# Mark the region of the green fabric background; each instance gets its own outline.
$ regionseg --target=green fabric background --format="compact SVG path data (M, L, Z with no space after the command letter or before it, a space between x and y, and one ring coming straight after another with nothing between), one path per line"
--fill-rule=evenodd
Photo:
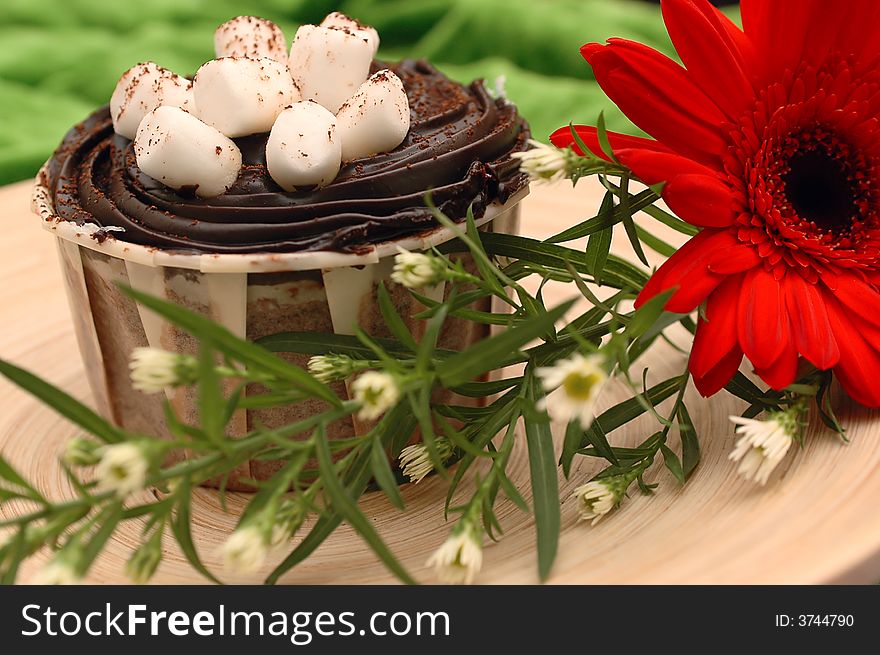
M120 74L134 63L150 59L181 74L190 74L213 55L213 28L238 14L255 14L278 22L290 41L299 23L320 21L325 14L338 9L378 28L382 42L379 56L390 60L405 57L426 57L451 76L464 82L480 76L491 82L500 74L507 76L506 92L530 121L536 138L544 138L555 128L570 121L594 122L600 110L605 110L609 128L631 132L635 130L602 94L578 50L586 42L616 35L638 39L671 54L671 47L656 6L634 0L1 0L0 5L0 184L32 176L70 127L96 107L107 102Z

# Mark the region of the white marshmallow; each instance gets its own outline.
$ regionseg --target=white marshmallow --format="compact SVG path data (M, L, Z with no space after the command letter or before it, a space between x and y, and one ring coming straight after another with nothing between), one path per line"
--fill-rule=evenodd
M200 67L195 77L193 86L198 118L217 129L228 137L235 137L268 131L283 108L300 99L300 95L286 65L269 58L254 59L237 57L228 57L209 61Z
M146 174L172 188L194 187L195 194L201 197L211 197L224 193L237 180L242 160L240 149L233 142L218 131L182 109L169 106L162 106L148 113L141 122L134 140L134 151L138 166Z
M272 128L266 147L267 168L274 181L285 190L294 191L298 186L326 185L336 177L341 164L341 144L336 132L336 120L332 113L314 101L301 101L287 108L280 114Z
M372 60L372 48L363 38L343 30L302 24L298 29L292 44L289 59L291 73L302 94L302 99L312 99L335 114L341 106L367 78Z
M194 99L191 81L151 62L145 62L132 67L121 76L110 99L110 111L115 132L131 140L135 137L139 124L145 115L154 109L163 105L179 107L190 111L194 111Z
M361 23L355 19L351 18L340 12L332 12L324 18L320 25L322 27L348 30L366 40L372 48L373 55L375 56L380 43L379 35L376 29L370 26Z
M253 16L239 16L222 24L215 30L214 39L215 51L217 58L228 57L246 57L255 58L268 57L287 65L287 49L286 40L280 27L271 21Z
M405 138L410 126L410 114L408 100L403 84L397 76L386 68L372 75L342 107L337 114L337 131L342 142L342 160L348 161L392 150L398 146Z

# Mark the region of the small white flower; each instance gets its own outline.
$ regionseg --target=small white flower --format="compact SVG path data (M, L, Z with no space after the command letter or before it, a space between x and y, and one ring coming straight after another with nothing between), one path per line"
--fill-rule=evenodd
M96 477L98 481L98 489L102 491L114 491L121 499L144 488L150 464L142 448L134 443L121 443L107 446L103 449L102 456L96 468Z
M597 354L586 356L576 353L569 358L558 362L554 366L538 368L535 373L541 379L544 392L552 395L552 403L549 395L539 400L538 409L548 411L555 420L567 423L575 418L579 419L581 427L586 430L593 421L596 401L608 377L604 364L604 356Z
M395 257L395 262L391 277L394 282L411 289L418 289L433 286L444 280L447 269L446 265L441 258L423 253L414 253L398 247L398 253Z
M619 498L619 493L614 482L609 479L591 481L574 489L572 497L578 501L579 520L590 520L592 526L597 523L617 505Z
M30 583L36 585L75 585L81 583L81 578L76 573L71 563L56 557L47 564L35 574Z
M736 432L740 437L729 456L730 460L739 462L738 473L745 478L764 485L772 472L784 457L792 445L797 423L796 418L784 412L777 412L765 420L751 419L731 415L730 420L737 425Z
M144 393L161 393L164 389L193 381L191 370L194 366L194 358L154 348L140 347L133 350L130 365L131 377L133 388Z
M322 382L327 383L348 378L355 372L354 360L348 356L331 354L329 355L318 355L310 358L308 364L308 370L315 378Z
M404 448L400 453L399 462L403 475L409 478L411 482L417 483L432 471L434 467L428 448L421 442ZM452 455L452 447L447 439L436 439L435 445L439 458L443 463Z
M531 139L528 143L533 147L526 151L513 153L513 157L520 160L520 170L528 175L533 181L542 182L554 182L567 178L574 166L574 158L578 156L570 149L562 149Z
M437 576L440 581L447 584L471 584L482 566L482 546L478 530L466 524L462 527L456 528L443 544L427 561L428 566L434 567Z
M252 524L237 528L223 545L221 549L225 569L231 572L250 573L257 571L263 564L268 554L269 547L262 532L256 525Z
M375 420L386 411L396 405L400 397L400 390L394 376L388 373L375 371L368 371L359 376L352 384L354 399L362 403L361 408L358 413L358 417L363 420Z

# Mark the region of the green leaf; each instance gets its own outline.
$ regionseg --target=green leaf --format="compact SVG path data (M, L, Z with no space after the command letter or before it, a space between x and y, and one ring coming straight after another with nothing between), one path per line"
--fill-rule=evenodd
M81 551L81 556L77 562L77 574L83 576L90 568L116 529L122 516L122 502L116 501L111 503L96 517L95 522L98 528Z
M482 341L438 364L436 370L441 382L447 387L459 385L474 379L481 374L497 367L498 363L554 326L555 322L572 306L574 301L568 301L529 322L522 324Z
M333 505L333 509L337 512L355 529L391 572L395 574L402 582L409 584L415 584L415 582L392 554L368 520L359 509L356 503L349 495L335 472L327 442L326 435L319 432L317 436L315 450L322 482L325 490Z
M338 511L332 511L321 516L303 539L273 571L266 577L265 584L276 584L282 575L309 557L335 530L344 519ZM375 430L382 438L383 446L399 438L408 440L415 426L415 421L405 409L405 404L401 403L384 416ZM356 458L345 474L346 492L353 497L359 497L365 490L372 476L371 460L372 454L369 450L364 449ZM396 445L392 445L392 455L396 455L399 450Z
M596 419L601 425L606 434L638 417L647 410L639 398L633 397L605 411ZM676 376L659 383L646 391L641 400L647 400L653 407L678 392L686 376Z
M654 251L665 257L671 257L677 250L677 248L669 244L639 225L636 225L636 231L639 239Z
M371 451L371 463L373 475L376 482L392 503L396 507L402 510L406 506L400 494L399 486L388 461L388 457L379 439L374 439Z
M72 422L107 443L117 443L123 440L122 432L92 410L61 390L38 377L1 359L0 362L0 373L11 381L43 402Z
M651 298L639 307L633 315L626 329L625 334L630 340L634 340L646 333L658 320L664 312L665 305L676 290L677 289L673 288L656 295Z
M622 220L626 234L635 253L639 260L647 266L649 263L641 245L633 216L634 211L631 206L631 200L632 196L629 194L628 187L629 178L625 175L621 180L621 188L620 203L623 216Z
M198 370L199 379L198 386L198 403L201 426L209 440L216 445L222 445L225 440L223 417L226 411L215 367L214 351L207 342L202 342L199 349Z
M441 306L436 313L426 322L424 332L421 341L416 350L416 368L419 373L423 374L428 371L430 362L436 350L437 343L448 315L448 308L445 306Z
M685 476L682 468L682 464L678 457L669 447L664 444L661 444L660 449L663 456L665 465L679 482L680 484L684 484L685 480Z
M354 336L312 332L285 332L260 338L255 342L272 352L293 352L302 354L319 355L330 353L346 355L356 359L368 360L374 357L372 349L364 345ZM398 358L412 357L412 352L396 340L373 337L374 341L390 354Z
M536 527L539 577L543 582L548 577L556 557L561 523L561 516L556 462L549 422L526 418L524 422L528 450L531 485L533 496L534 514ZM534 381L530 379L527 392L529 398L533 403L539 400L540 394L536 389Z
M598 419L595 419L588 429L583 432L583 437L595 450L599 455L617 466L619 462L607 439L606 433Z
M525 500L504 472L500 468L496 473L499 484L507 497L522 511L526 513L530 513L531 509Z
M201 340L209 340L214 347L248 366L269 373L289 382L316 397L324 400L335 406L339 406L342 402L327 386L319 382L304 370L285 361L260 346L237 337L232 332L201 315L173 303L159 299L120 284L122 291L147 308L155 312L173 324L185 330Z
M201 561L192 538L191 529L190 496L190 483L188 478L184 476L181 480L179 489L177 493L179 500L176 513L170 523L174 537L191 566L207 579L217 584L223 583L209 571Z
M21 493L15 493L16 496L22 498L26 497L45 505L47 502L43 495L41 494L17 472L7 460L0 453L0 478L18 487Z
M568 261L579 272L589 275L585 252L520 236L500 233L483 233L482 237L483 245L490 254L524 260L528 262L566 271ZM641 289L647 281L648 275L630 263L612 254L608 258L603 276L603 283L618 288Z
M570 241L597 233L612 227L624 219L624 212L621 206L614 207L610 202L610 209L603 199L603 203L600 207L599 213L592 218L582 222L546 239L544 243L555 244ZM658 197L649 189L641 192L632 197L629 211L635 212L646 210Z
M610 250L613 236L613 229L609 227L591 235L589 238L586 250L586 263L589 270L597 284L601 284L601 280ZM600 211L600 215L606 214L612 211L614 207L612 194L606 193Z
M416 351L418 347L405 323L399 314L385 286L384 282L380 282L377 288L377 295L378 305L386 325L393 336L405 347L411 351Z
M678 404L677 417L682 447L682 466L683 474L685 479L689 478L698 464L701 456L699 439L695 428L685 404L682 402Z
M614 152L609 139L605 123L604 112L600 111L597 121L597 136L600 147L602 151L612 162L619 163Z
M582 437L584 433L578 421L570 421L566 429L560 461L565 477L569 479L571 466L574 457L581 445Z
M522 381L522 377L510 378L480 382L471 382L456 386L451 389L456 394L469 397L485 398L496 394L506 390L518 384Z
M610 408L597 417L582 439L580 447L582 449L592 445L598 454L607 459L608 452L606 448L607 440L603 443L593 441L599 437L603 437L614 430L642 415L647 410L644 404L645 399L653 407L678 392L685 378L684 376L678 376L666 380L645 391L644 398L633 397ZM596 448L596 443L600 443L600 447Z
M474 447L482 449L505 427L509 427L516 424L520 416L520 387L516 387L495 401L489 406L493 411L478 422L469 423L465 429ZM477 458L471 454L465 454L458 463L448 488L445 503L445 512L448 514L453 496L459 484L470 467Z
M700 228L687 223L653 204L642 208L644 212L656 220L680 233L690 236L694 236L700 232Z
M763 406L770 406L774 405L773 401L768 397L773 392L767 392L763 391L744 375L741 371L738 371L724 387L727 391L747 402Z

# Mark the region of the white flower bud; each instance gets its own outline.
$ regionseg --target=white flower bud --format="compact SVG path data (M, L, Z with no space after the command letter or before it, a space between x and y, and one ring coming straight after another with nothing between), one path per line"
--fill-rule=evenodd
M394 282L411 289L418 289L433 286L444 280L447 269L445 262L441 259L432 255L424 253L414 253L398 247L398 253L395 257L395 262L391 277Z
M365 420L375 420L385 412L395 406L400 398L400 390L394 377L388 373L376 371L368 371L359 376L352 384L354 399L362 403L361 408L358 413L359 418Z
M411 482L417 483L435 469L428 449L425 444L420 443L405 447L400 453L399 462L402 472ZM444 463L452 455L452 446L446 438L435 439L435 446L439 459Z
M119 443L104 447L101 459L96 468L96 475L99 491L114 491L118 497L124 498L133 493L142 490L145 486L150 464L142 447L132 443Z
M464 523L457 527L442 545L428 560L426 565L434 567L436 574L440 581L449 584L471 584L482 566L482 546L479 531L468 523Z
M548 395L537 404L539 409L548 411L555 420L567 423L576 418L584 430L588 429L593 421L596 401L609 376L604 367L604 357L598 353L587 356L576 353L569 358L556 362L553 366L538 368L535 373L541 379L544 392L552 395L552 402Z
M245 573L252 573L258 570L264 562L268 554L269 547L262 533L256 525L252 524L237 528L222 546L221 550L225 569L230 572Z
M746 479L755 481L762 485L766 484L770 475L787 453L793 442L797 427L797 417L783 412L777 412L765 420L751 419L731 415L730 420L737 425L736 432L740 437L729 456L730 460L739 462L738 473Z

